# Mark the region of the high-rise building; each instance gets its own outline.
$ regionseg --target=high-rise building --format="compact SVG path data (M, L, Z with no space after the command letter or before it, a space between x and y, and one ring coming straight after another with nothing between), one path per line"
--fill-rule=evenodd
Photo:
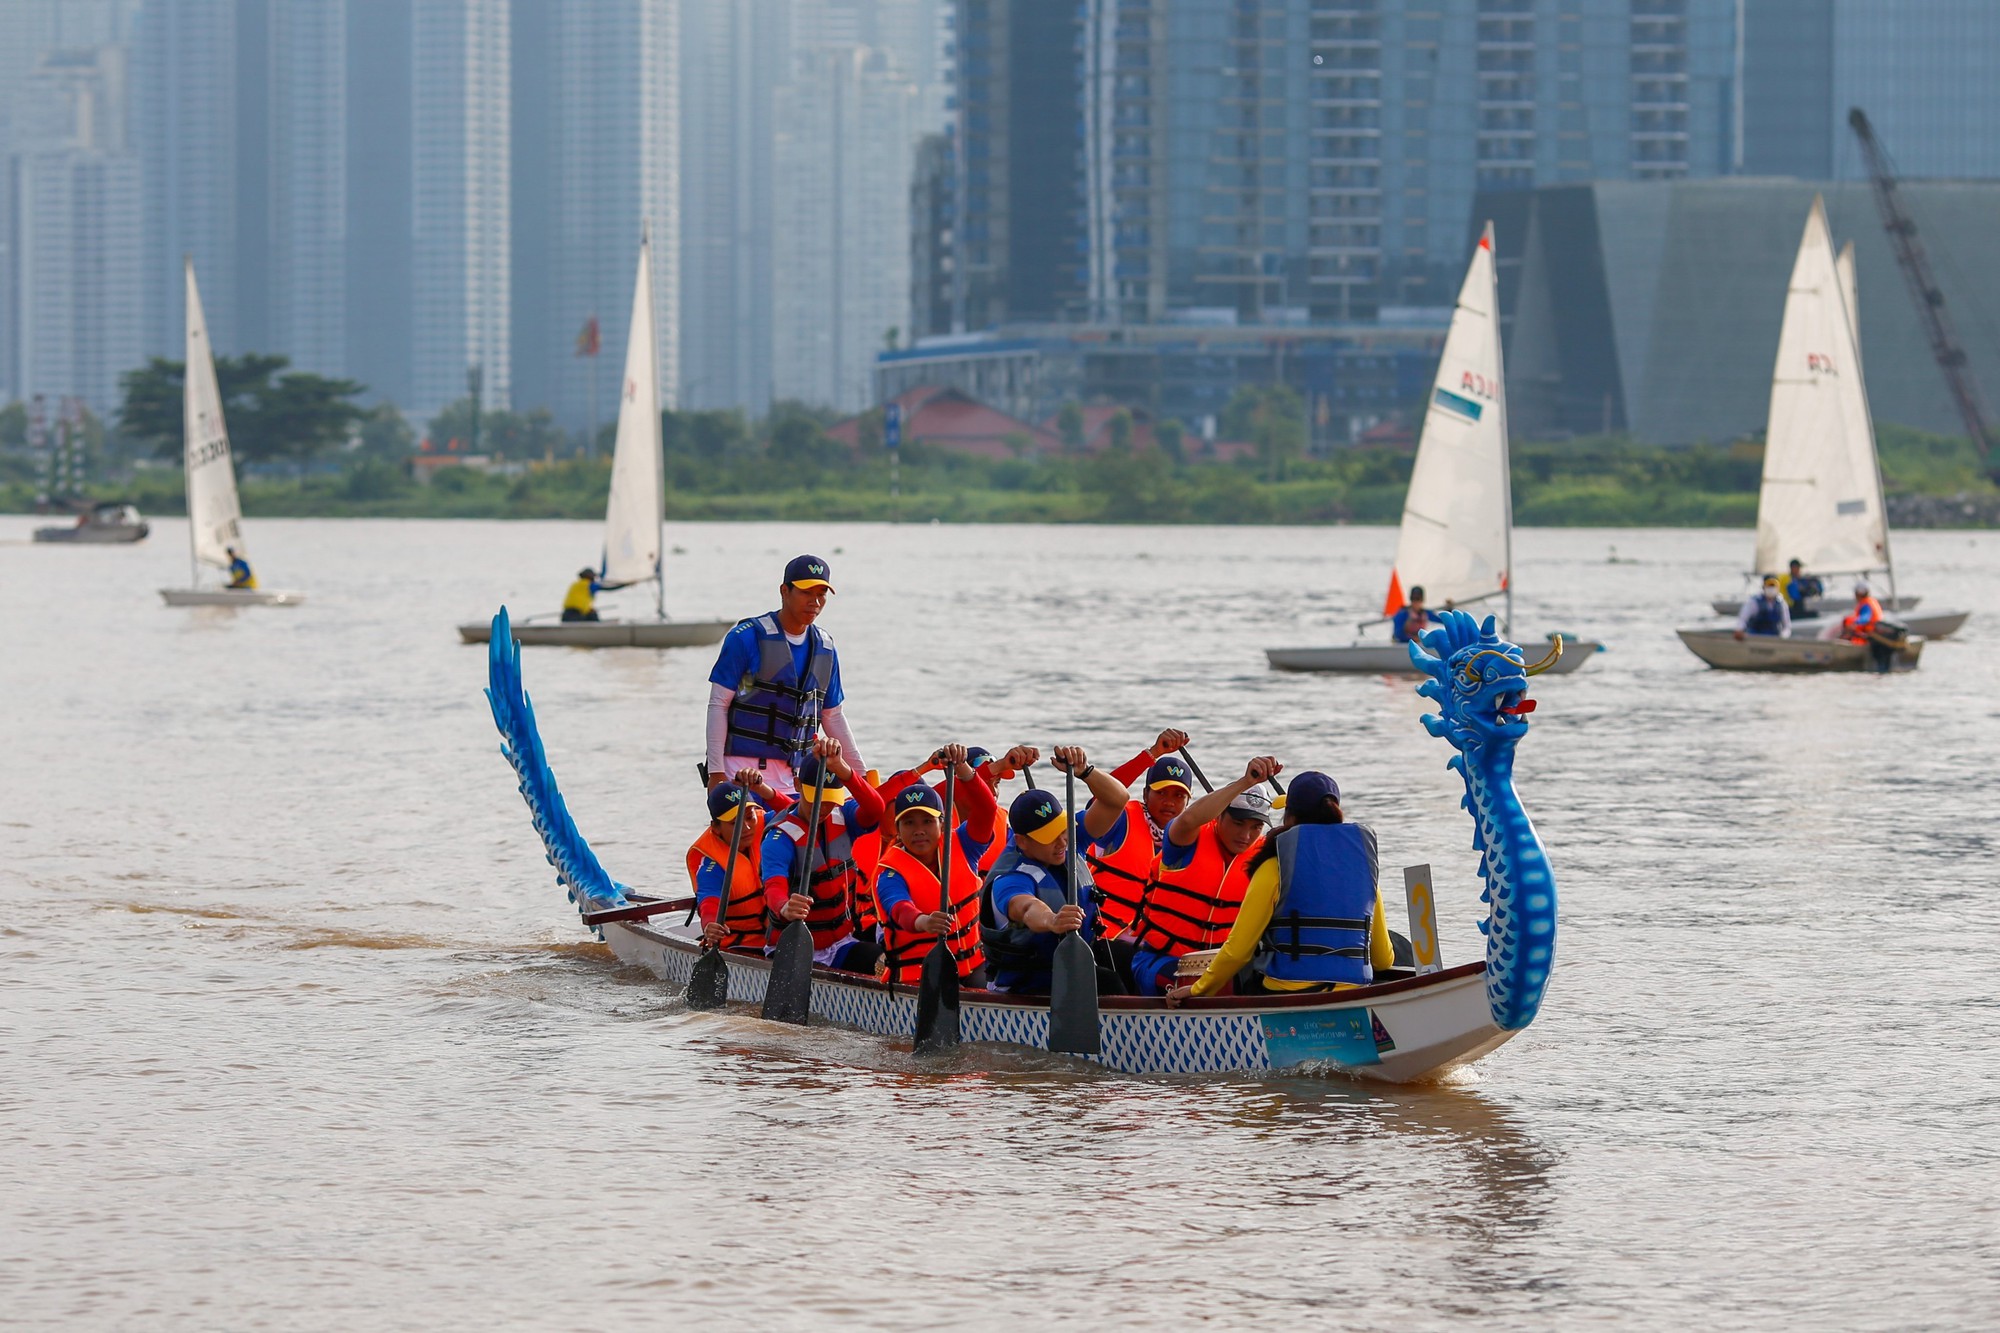
M45 52L21 84L10 130L11 152L0 156L10 208L0 224L7 264L0 285L0 384L20 397L79 398L101 417L111 414L118 401L118 376L138 362L140 354L140 187L137 161L126 148L125 53L119 46Z
M510 0L414 0L412 15L412 139L414 376L409 407L420 419L467 395L470 373L479 373L486 406L503 409L510 403L511 353L510 269Z
M776 94L773 203L774 229L773 396L854 411L872 401L874 354L901 333L909 318L909 202L917 90L885 51L837 44L810 48L797 55L791 78Z
M968 328L1026 319L1298 323L1372 320L1383 306L1448 304L1463 265L1473 191L1582 179L1671 179L1717 175L1729 168L1736 0L1084 0L1077 6L1034 5L1024 0L960 0L961 271Z
M951 136L943 132L926 135L918 145L911 186L911 310L907 341L953 333L955 173Z
M1991 75L2000 54L2000 6L1977 0L1756 0L1745 5L1738 56L1741 105L1736 161L1743 174L1850 180L1865 179L1866 168L1845 122L1850 107L1863 107L1901 174L1913 178L2000 179L2000 88Z
M650 229L655 255L655 325L662 399L671 406L681 381L679 267L681 122L679 76L680 0L515 0L513 248L514 399L519 403L549 406L563 425L577 430L616 417L633 278L642 226ZM596 358L573 355L578 332L594 316L603 334Z
M347 0L345 93L347 165L344 175L345 267L343 306L346 352L342 373L366 385L374 397L405 406L413 403L413 326L411 305L414 265L412 225L414 180L412 15L409 0Z

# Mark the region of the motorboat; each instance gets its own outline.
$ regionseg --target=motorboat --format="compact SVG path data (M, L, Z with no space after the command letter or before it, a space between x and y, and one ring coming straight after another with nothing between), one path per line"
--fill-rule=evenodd
M32 539L39 543L82 544L131 544L142 540L150 533L150 526L131 501L117 500L96 503L78 515L72 524L36 528Z

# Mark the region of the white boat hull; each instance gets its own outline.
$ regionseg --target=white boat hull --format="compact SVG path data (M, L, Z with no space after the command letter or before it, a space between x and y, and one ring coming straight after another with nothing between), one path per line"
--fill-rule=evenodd
M1480 1058L1516 1035L1493 1024L1481 962L1330 995L1232 997L1187 1001L1175 1010L1149 997L1104 997L1100 1003L1103 1054L1092 1059L1109 1068L1137 1074L1191 1074L1339 1069L1355 1076L1395 1083L1423 1081ZM846 973L815 967L811 1000L814 1017L837 1025L907 1042L914 1030L917 991ZM969 990L961 992L961 1031L964 1042L1047 1050L1048 1000ZM685 985L702 947L676 930L639 923L613 923L601 931L620 961L647 968L673 985ZM725 953L729 1000L751 1005L762 1001L771 970L765 957Z
M33 541L39 543L70 544L130 544L143 540L150 532L149 524L142 522L135 524L123 524L41 527L33 532Z
M1390 643L1359 643L1346 646L1267 649L1266 654L1271 667L1278 670L1300 672L1330 672L1398 675L1415 677L1424 674L1411 665L1406 644ZM1547 670L1552 674L1567 674L1578 670L1603 647L1598 642L1565 636L1563 657Z
M523 645L564 646L585 648L612 647L669 648L717 644L737 622L731 621L688 621L614 620L576 621L512 622L513 640ZM464 643L487 643L490 638L490 622L463 623L457 628Z
M1969 611L1941 610L1911 615L1905 610L1898 610L1895 617L1913 635L1927 639L1943 638L1955 633L1964 626L1970 615ZM1845 612L1836 614L1794 618L1792 622L1793 637L1814 638L1837 627L1844 620ZM1733 617L1739 604L1731 604L1732 609L1725 613ZM1906 605L1919 599L1901 599ZM1883 599L1886 611L1888 599ZM1716 602L1718 608L1725 604Z
M1731 629L1682 629L1675 631L1687 647L1710 666L1727 670L1778 672L1870 671L1875 667L1868 647L1840 640L1749 635L1738 641ZM1893 670L1911 670L1918 665L1924 641L1914 638L1895 655Z
M161 589L160 593L167 605L172 607L257 606L297 606L305 600L304 593L271 589L192 588L188 589Z

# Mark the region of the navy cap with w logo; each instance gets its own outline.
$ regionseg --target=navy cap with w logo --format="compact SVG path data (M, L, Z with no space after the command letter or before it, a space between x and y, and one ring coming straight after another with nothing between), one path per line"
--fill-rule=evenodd
M830 593L834 591L830 579L830 568L822 558L810 555L802 555L790 561L785 568L784 583L800 588L826 587Z

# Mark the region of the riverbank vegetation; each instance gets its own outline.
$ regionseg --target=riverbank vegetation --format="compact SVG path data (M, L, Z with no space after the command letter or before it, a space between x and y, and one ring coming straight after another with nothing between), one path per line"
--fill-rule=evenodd
M785 405L759 423L732 412L665 413L669 518L700 520L880 520L970 522L1267 523L1397 522L1413 456L1395 448L1340 449L1325 457L1305 456L1284 417L1253 404L1236 424L1253 448L1228 462L1199 458L1194 443L1163 427L1164 442L1140 449L1122 442L1096 454L1069 452L1001 458L973 457L912 442L900 451L899 495L891 496L891 462L866 418L853 449L826 436L827 416ZM301 472L296 454L245 467L242 500L249 516L598 519L602 515L609 474L609 427L596 457L556 457L548 434L495 413L482 431L498 470L447 465L420 484L405 461L409 434L386 419L362 418L363 443ZM1754 522L1762 449L1756 441L1666 449L1610 436L1514 446L1513 479L1517 522L1533 526L1749 526ZM1892 495L1997 497L1967 441L1885 425L1879 429L1884 478ZM98 496L131 498L149 515L183 513L180 468L162 459L90 489ZM0 509L19 512L31 506L38 482L23 454L0 453Z

